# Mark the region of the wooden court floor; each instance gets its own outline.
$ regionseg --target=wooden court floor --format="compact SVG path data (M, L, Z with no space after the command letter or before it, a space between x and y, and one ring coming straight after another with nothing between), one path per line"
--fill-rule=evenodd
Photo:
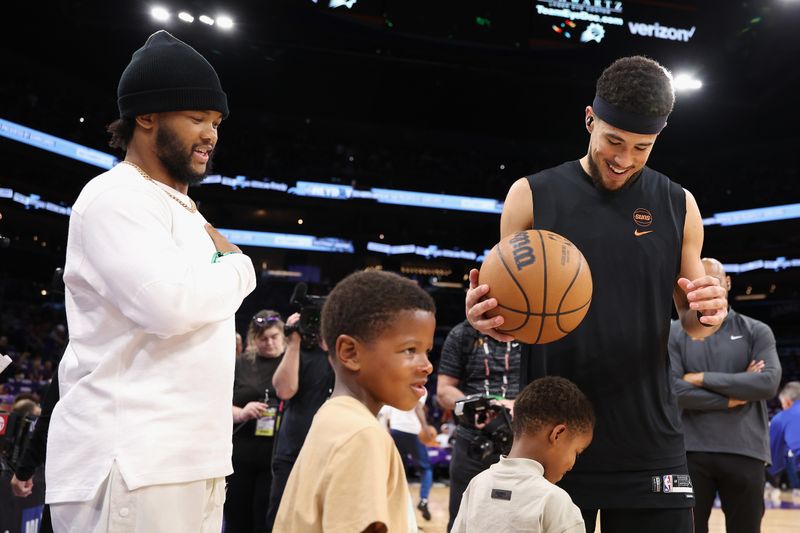
M768 508L762 522L761 533L800 533L800 496L793 496L789 493L783 492L780 497L782 501L797 503L797 509L786 509ZM429 506L432 516L431 521L425 521L418 511L417 518L420 532L429 533L446 533L446 529L448 517L448 504L449 488L436 484L431 491L429 502ZM725 519L721 509L714 508L709 523L709 533L725 533ZM418 501L419 489L419 483L411 483L410 488L415 505ZM600 532L599 525L596 531Z

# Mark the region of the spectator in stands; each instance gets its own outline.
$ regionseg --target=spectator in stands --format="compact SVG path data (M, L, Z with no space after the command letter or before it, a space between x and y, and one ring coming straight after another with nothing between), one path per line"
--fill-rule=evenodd
M773 476L785 471L792 489L800 489L800 477L798 473L800 466L800 400L800 381L790 381L784 386L779 395L780 400L783 411L774 416L770 423L769 430L772 464L768 471Z
M408 411L403 411L388 405L383 406L388 418L390 433L404 462L410 460L411 464L419 470L421 480L420 489L420 498L417 507L425 520L431 520L431 514L428 505L428 499L433 481L433 474L426 445L421 441L419 435L423 433L428 434L432 431L436 433L434 429L427 422L424 405L427 398L427 394L422 397L414 408Z

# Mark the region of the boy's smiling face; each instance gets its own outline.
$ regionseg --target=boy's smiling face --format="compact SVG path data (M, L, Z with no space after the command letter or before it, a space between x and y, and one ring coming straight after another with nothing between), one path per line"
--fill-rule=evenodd
M435 327L435 317L431 312L419 310L410 310L397 313L391 325L385 329L369 342L356 341L359 367L355 380L363 389L368 408L377 413L381 405L386 404L401 410L412 410L425 393L425 384L433 369L427 355L432 350Z

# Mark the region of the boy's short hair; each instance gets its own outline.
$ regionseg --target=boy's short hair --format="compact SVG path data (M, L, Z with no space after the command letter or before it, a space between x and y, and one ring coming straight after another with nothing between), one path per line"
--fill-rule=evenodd
M365 342L370 342L392 324L395 316L400 312L420 310L435 313L435 305L433 299L415 282L393 273L371 270L353 273L342 280L336 285L327 298L323 307L321 318L321 333L330 353L335 353L336 339L344 333Z
M623 110L643 116L666 116L672 111L675 98L671 74L659 63L643 56L632 56L618 59L604 70L597 82L595 93L606 101Z
M590 401L582 391L573 383L565 378L554 376L550 376L537 379L527 385L515 399L512 425L515 437L536 432L546 425L563 423L579 432L589 431L593 428L595 421L594 411Z

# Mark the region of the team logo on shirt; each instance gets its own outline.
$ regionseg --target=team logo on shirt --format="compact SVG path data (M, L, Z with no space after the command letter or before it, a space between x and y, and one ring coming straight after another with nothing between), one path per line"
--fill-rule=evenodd
M653 217L650 211L646 209L642 208L637 208L633 213L633 220L638 226L643 227L649 227L653 221Z

